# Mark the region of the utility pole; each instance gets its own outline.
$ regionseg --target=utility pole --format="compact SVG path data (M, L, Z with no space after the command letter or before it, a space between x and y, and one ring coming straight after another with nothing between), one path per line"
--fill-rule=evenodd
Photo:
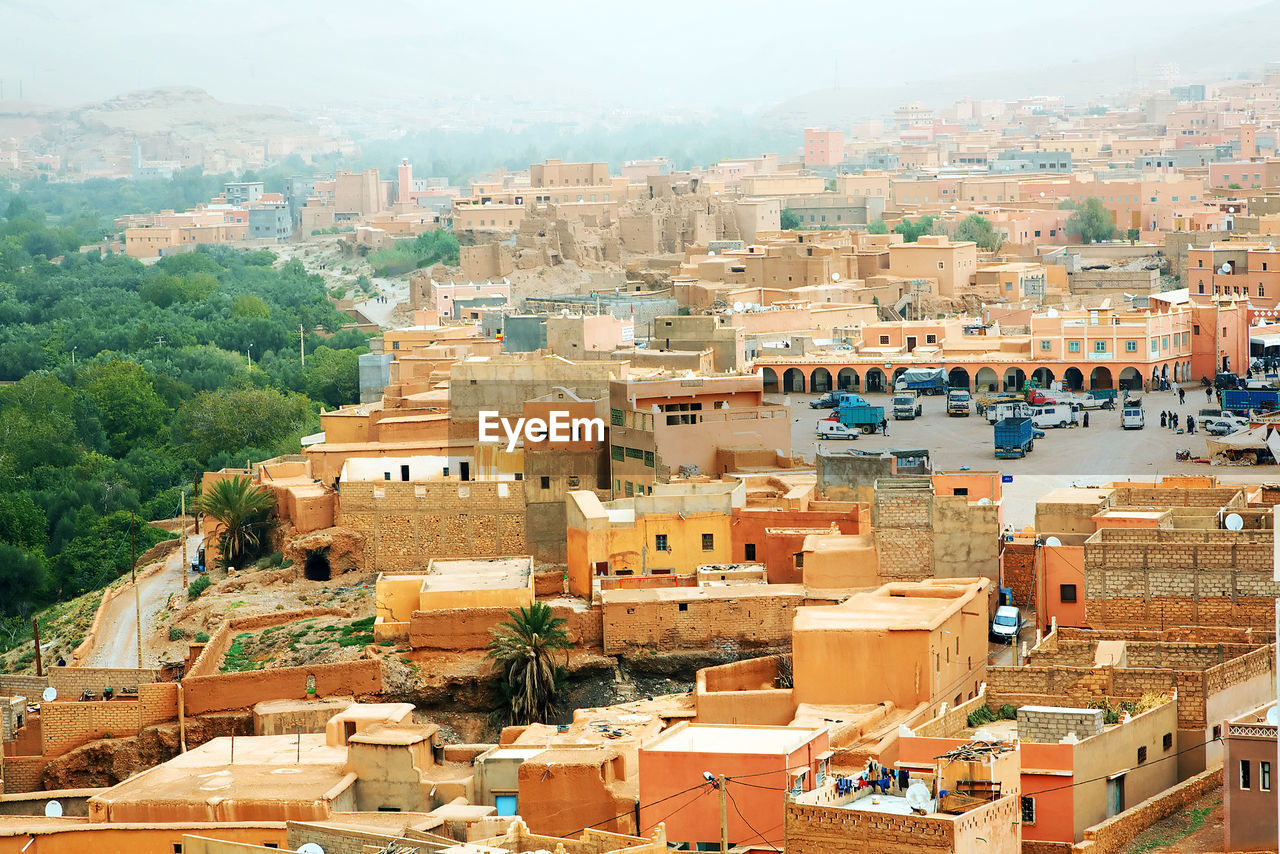
M720 817L721 839L721 854L728 854L729 847L728 842L727 811L727 794L726 779L725 775L721 774L716 778L720 796Z
M131 525L130 529L131 549L131 575L135 598L136 625L137 639L137 666L140 671L143 667L142 660L142 627L140 597L136 573L136 560L135 513L131 510Z
M38 623L38 619L34 618L32 620L33 625L34 645L36 672L37 677L43 677L40 636Z
M183 586L184 588L188 586L188 561L187 540L185 506L185 491L180 493L180 517L181 521L180 528L180 534L182 546Z
M301 322L299 330L300 334L300 354L302 367L305 367L305 345L304 328Z

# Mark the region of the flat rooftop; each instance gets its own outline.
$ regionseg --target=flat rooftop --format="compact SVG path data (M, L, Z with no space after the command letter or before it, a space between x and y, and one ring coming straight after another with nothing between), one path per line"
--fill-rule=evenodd
M324 734L217 738L133 777L96 796L95 800L108 804L145 802L207 804L210 799L259 799L276 802L319 801L344 779L347 748L327 746ZM234 764L231 756L234 741Z
M793 631L823 630L926 631L936 629L976 597L969 595L970 585L940 585L890 584L873 591L855 594L841 604L830 606L807 606L797 609Z
M789 727L701 725L691 725L674 728L643 747L647 751L707 753L729 753L779 755L791 753L820 735L824 730L820 728Z
M485 559L441 560L433 559L430 564L421 589L424 593L445 591L523 588L529 586L532 573L532 559L528 557L506 557Z

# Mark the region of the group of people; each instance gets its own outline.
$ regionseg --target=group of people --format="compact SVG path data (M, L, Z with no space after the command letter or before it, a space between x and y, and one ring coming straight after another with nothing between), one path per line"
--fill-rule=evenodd
M1178 431L1181 421L1181 417L1178 413L1171 411L1162 411L1160 417L1161 427L1166 427L1171 430ZM1186 421L1186 432L1189 434L1194 434L1195 428L1194 416L1187 416Z

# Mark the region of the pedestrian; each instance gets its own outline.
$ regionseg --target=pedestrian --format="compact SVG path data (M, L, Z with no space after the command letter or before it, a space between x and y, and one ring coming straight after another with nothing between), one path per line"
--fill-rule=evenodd
M1160 415L1160 422L1162 428L1167 426L1167 412L1162 411Z
M1195 428L1194 416L1188 416L1187 421L1187 433L1194 436Z
M1088 411L1084 411L1082 419L1082 424L1084 428L1089 428L1089 415Z
M1178 391L1179 403L1184 405L1185 401L1185 390L1179 386Z
M887 437L888 433L888 422L886 418L882 418L880 425L883 436Z
M1180 420L1180 415L1176 413L1172 413L1172 426L1175 431L1178 429Z
M1212 395L1213 391L1212 387L1206 387L1205 393L1207 400L1212 400Z

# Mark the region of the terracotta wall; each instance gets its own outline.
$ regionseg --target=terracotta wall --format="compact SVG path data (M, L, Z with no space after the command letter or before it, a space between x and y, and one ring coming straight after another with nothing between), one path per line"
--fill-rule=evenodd
M691 590L689 597L669 598L660 590L651 598L629 597L613 603L606 594L602 602L605 653L614 654L640 649L666 650L782 646L789 645L795 610L805 602L804 588L799 585L752 585L742 587L740 594L730 598L697 596L697 590Z

